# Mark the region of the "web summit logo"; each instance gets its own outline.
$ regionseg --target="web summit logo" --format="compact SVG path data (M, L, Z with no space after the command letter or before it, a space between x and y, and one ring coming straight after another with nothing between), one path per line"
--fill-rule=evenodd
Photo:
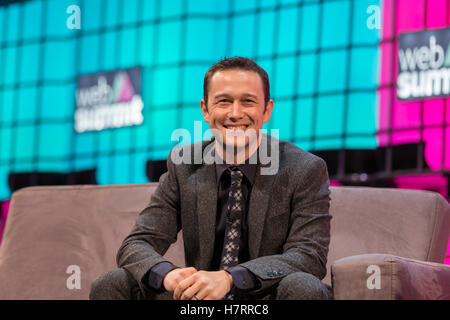
M143 104L140 93L141 81L141 72L140 68L133 68L133 69L83 76L78 78L78 88L76 96L77 106L75 114L75 128L76 132L97 131L109 128L116 128L141 124L143 120L142 112Z
M450 93L450 49L449 45L450 35L450 28L402 34L399 39L399 72L397 80L397 96L399 100L415 100L427 98L448 96Z

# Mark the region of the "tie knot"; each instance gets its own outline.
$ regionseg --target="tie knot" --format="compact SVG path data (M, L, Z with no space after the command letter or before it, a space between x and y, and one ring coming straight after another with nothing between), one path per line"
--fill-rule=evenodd
M231 184L234 185L240 185L242 181L243 175L242 171L237 167L229 167L228 170L230 174L231 178Z

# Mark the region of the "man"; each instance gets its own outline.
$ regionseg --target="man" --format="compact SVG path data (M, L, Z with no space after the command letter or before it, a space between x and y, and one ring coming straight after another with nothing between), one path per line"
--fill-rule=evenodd
M291 144L260 133L261 128L270 118L275 103L270 98L268 74L251 59L236 57L219 61L206 73L204 83L204 99L200 100L204 118L214 135L213 139L173 150L168 160L168 172L161 176L159 184L148 206L141 212L131 233L127 236L117 254L118 269L108 271L92 284L91 299L157 299L162 298L187 299L331 299L331 289L320 281L325 275L330 232L329 197L329 181L325 161ZM182 228L185 250L186 268L179 268L162 257ZM194 161L200 150L203 156L210 151L215 160L211 163ZM191 161L174 161L178 156L186 156ZM264 172L268 164L277 169Z

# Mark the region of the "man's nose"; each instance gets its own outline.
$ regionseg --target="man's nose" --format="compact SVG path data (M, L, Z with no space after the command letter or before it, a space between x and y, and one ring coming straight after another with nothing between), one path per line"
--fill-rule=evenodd
M242 118L243 116L242 107L239 101L234 101L231 111L230 118Z

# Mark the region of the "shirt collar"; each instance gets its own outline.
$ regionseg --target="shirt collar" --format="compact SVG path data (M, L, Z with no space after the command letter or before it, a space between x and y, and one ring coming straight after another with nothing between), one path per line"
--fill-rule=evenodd
M252 186L254 182L257 166L258 165L254 163L249 163L248 159L244 163L237 166L243 173ZM215 165L216 169L217 182L218 184L220 180L223 173L230 167L235 167L232 165L227 164L222 161L218 163L216 161ZM255 152L257 158L257 162L258 164L259 158L259 157L258 153L259 149L258 148ZM215 151L214 149L214 153L215 155Z

